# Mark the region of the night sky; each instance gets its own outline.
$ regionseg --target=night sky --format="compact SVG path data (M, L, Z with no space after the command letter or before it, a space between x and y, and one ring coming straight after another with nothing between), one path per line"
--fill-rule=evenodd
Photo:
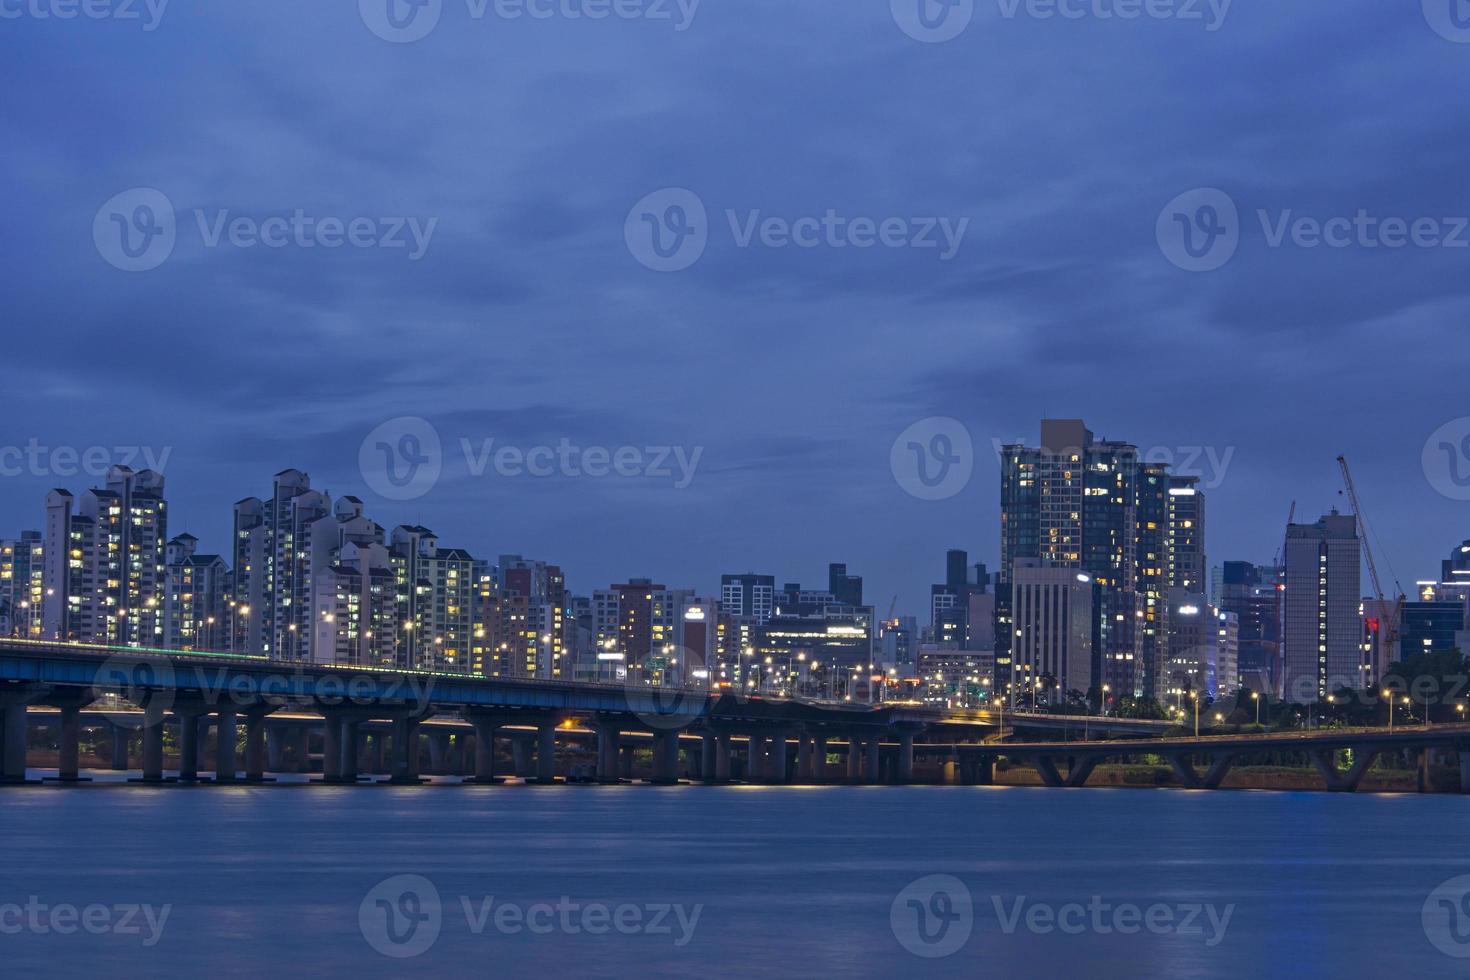
M1340 502L1336 454L1349 454L1371 519L1401 580L1425 579L1470 531L1467 385L1470 216L1470 46L1444 0L1189 3L1200 18L1045 18L1008 0L978 0L962 33L936 41L900 0L703 0L620 0L641 17L512 19L463 0L443 0L433 30L411 42L383 16L387 0L168 4L158 20L137 0L137 20L35 17L56 0L3 0L0 24L0 177L9 233L0 237L4 285L0 447L147 447L166 456L172 526L226 552L232 501L268 493L273 472L299 466L333 494L360 494L379 523L422 522L481 558L513 551L561 563L579 593L637 576L715 592L721 572L754 570L821 585L830 560L866 576L870 603L920 614L951 546L995 564L998 538L997 441L1037 441L1041 417L1084 417L1098 435L1131 441L1201 475L1209 493L1209 560L1272 558L1293 499L1307 520ZM698 464L686 487L671 456L668 476L502 475L463 453L493 437L495 447L678 447ZM948 443L972 474L931 501L893 464L895 439L912 425L931 449L936 417L957 419L968 438ZM0 535L40 525L45 491L100 482L51 463L8 467L0 482ZM1283 222L1356 217L1432 221L1398 248L1354 230L1337 248ZM314 221L363 219L360 244L325 247L330 232L268 248L249 237L299 212ZM1181 219L1203 234L1213 214L1234 252L1220 267L1197 272L1168 232ZM433 457L443 473L400 491L373 470L379 443ZM830 211L847 224L791 245L767 219L823 218ZM665 260L639 234L652 224L692 249ZM155 249L134 261L118 249L122 230ZM435 458L416 428L403 417L427 419L443 448Z

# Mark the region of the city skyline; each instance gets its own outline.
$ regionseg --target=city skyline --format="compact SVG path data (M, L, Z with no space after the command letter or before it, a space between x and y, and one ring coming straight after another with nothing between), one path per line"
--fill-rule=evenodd
M632 493L659 494L645 485L657 483L676 498L688 491L672 487L694 466L690 489L699 483L705 466L718 471L719 461L703 448L628 446L641 452L643 468L659 462L659 476L619 477L607 461L605 477L531 476L524 461L510 476L497 475L493 454L485 444L442 442L443 470L430 487L406 501L375 495L372 485L387 486L371 469L365 478L362 438L328 458L352 457L353 467L296 465L269 470L270 474L296 467L312 475L314 484L331 495L360 497L382 527L425 525L476 556L530 553L566 567L574 592L646 575L701 586L735 570L768 573L783 581L818 580L832 561L846 561L866 577L870 601L885 608L895 594L899 611L919 616L927 611L929 584L943 577L942 552L959 547L993 565L999 560L1000 465L982 442L974 441L973 470L959 490L938 500L915 499L892 468L887 444L873 461L881 484L875 489L910 514L937 509L949 514L957 530L922 540L875 520L875 528L898 532L897 558L885 562L865 532L834 538L830 554L815 547L795 551L773 530L767 538L756 528L742 535L739 553L749 561L697 557L677 536L650 551L651 567L608 556L628 550L638 551L636 534L563 534L555 524L540 527L549 542L567 541L567 551L540 545L535 532L488 528L488 522L515 523L491 507L488 518L452 526L448 519L463 513L463 494L490 487L498 500L513 505L519 488L535 494L552 483L565 493L590 484L633 485ZM104 459L131 461L133 470L156 469L168 479L172 526L197 536L206 550L228 556L230 505L244 493L226 492L229 504L205 500L175 448L121 443L110 447L95 440L74 446L38 442L39 450L21 446L1 461L10 466L33 459L63 460L50 466L70 475L53 481L45 473L0 479L0 501L14 498L19 485L42 489L36 503L0 508L6 523L0 535L11 535L43 525L45 494L54 489L79 490L105 482ZM1232 560L1265 565L1283 548L1287 511L1294 503L1298 519L1353 512L1334 461L1323 464L1336 479L1320 510L1283 487L1281 516L1257 507L1250 540L1263 542L1260 553L1222 543L1221 525L1239 520L1243 504L1230 488L1242 454L1238 447L1150 446L1146 440L1093 426L1099 439L1116 438L1139 448L1139 455L1197 476L1210 502L1209 536L1204 546L1210 570ZM1369 496L1369 524L1384 558L1385 581L1390 565L1411 594L1414 582L1434 577L1447 549L1470 534L1447 522L1441 530L1428 521L1415 522L1427 553L1404 560L1410 549L1386 530L1397 512L1392 495L1380 503ZM1435 496L1445 499L1419 466L1417 481ZM1028 434L995 442L1034 444L1039 424ZM605 448L610 459L620 446L599 447L572 442L573 452ZM523 453L540 445L554 454L557 442L515 447ZM338 473L339 479L320 479L319 472ZM705 524L690 514L693 530ZM396 432L403 419L385 423ZM1355 474L1364 468L1354 459Z

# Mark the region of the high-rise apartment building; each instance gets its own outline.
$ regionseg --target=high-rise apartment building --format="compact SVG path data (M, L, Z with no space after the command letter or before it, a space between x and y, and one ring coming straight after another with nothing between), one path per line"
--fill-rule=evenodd
M68 491L56 489L47 496L47 523L43 548L46 559L43 632L50 637L116 645L157 646L163 644L166 577L167 509L163 477L154 471L115 466L109 471L105 488L89 489L78 502Z
M225 650L228 630L227 605L231 586L229 568L220 555L199 553L197 537L182 533L169 541L166 550L166 594L164 608L164 644L168 649L218 651Z
M1027 704L1060 699L1073 690L1084 695L1094 686L1094 640L1096 633L1096 604L1102 589L1091 576L1073 566L1055 565L1039 559L1020 558L1012 568L1011 601L1013 624L1013 673L1007 687L1011 704Z
M0 541L0 635L27 638L43 637L43 612L45 589L45 555L43 534L37 531L23 531L18 538Z

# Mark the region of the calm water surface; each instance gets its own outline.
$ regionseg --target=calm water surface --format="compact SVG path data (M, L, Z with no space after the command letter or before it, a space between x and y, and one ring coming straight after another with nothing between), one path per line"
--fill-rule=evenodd
M880 788L370 787L150 788L97 785L81 789L15 788L0 791L0 926L5 974L13 976L344 976L485 974L499 976L823 976L1332 977L1462 976L1470 965L1435 948L1430 933L1456 952L1461 918L1425 929L1422 909L1438 885L1470 871L1470 799L1453 796L1344 796L1310 793L951 787ZM1223 932L1201 911L1192 930L1122 934L1092 928L1047 931L1046 909L1096 902L1117 906L1232 909ZM139 934L40 931L23 921L30 897L46 907L103 905L111 923L130 905L171 906L159 933L138 913ZM924 953L958 945L950 956L920 959L900 939ZM604 924L622 906L627 935ZM1010 921L1018 907L1039 925Z

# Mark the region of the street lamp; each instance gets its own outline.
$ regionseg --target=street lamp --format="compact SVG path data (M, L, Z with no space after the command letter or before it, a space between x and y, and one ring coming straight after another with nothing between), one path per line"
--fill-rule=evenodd
M1261 700L1259 692L1252 691L1252 698L1255 703L1256 715L1256 724L1258 728L1261 724L1260 719L1260 702Z
M1197 739L1199 736L1199 712L1200 702L1197 692L1190 690L1189 696L1193 704L1194 710L1194 734Z

